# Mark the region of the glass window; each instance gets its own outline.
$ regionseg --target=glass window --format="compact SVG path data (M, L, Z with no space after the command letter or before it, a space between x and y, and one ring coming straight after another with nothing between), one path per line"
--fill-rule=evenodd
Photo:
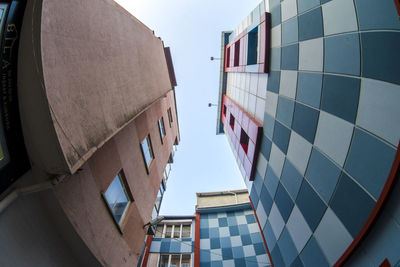
M172 225L167 225L166 229L165 238L171 238L172 232Z
M168 113L169 125L171 128L173 120L171 108L168 108L167 113Z
M141 146L143 154L146 164L147 168L149 167L151 163L154 158L154 157L151 145L150 135L149 135L141 142Z
M165 136L166 135L165 130L163 117L162 117L158 120L158 124L160 135L162 141Z
M121 174L118 174L112 182L105 193L104 196L116 222L120 225L122 221L126 211L131 201L127 193L122 179Z
M181 228L180 230L181 226L180 228L181 225L175 225L174 228L174 236L172 237L176 238L180 238L180 232Z
M181 267L189 267L190 265L191 255L189 254L183 254L182 257L181 263Z
M180 255L171 255L171 263L169 267L180 267Z
M168 267L169 255L160 255L160 258L159 267Z
M156 229L155 237L161 238L163 233L164 225L158 225Z
M257 52L258 46L258 26L256 27L248 33L248 37L247 56L247 65L257 64L258 50Z
M185 238L190 237L190 233L191 227L190 225L183 225L182 230L182 238Z

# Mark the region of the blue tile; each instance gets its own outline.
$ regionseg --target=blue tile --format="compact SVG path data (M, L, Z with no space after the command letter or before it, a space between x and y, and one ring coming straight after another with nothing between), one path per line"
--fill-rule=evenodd
M313 186L325 202L328 203L330 199L338 181L341 171L333 162L320 153L317 149L313 148L308 167L306 173L305 177Z
M233 257L232 248L230 247L226 247L228 248L222 248L222 256L223 260L228 260L233 259Z
M259 265L257 261L257 259L254 255L253 257L247 257L245 258L246 264L247 265L236 265L234 266L239 266L254 267L259 267Z
M298 171L290 162L287 158L286 158L281 177L281 182L286 188L293 200L296 200L297 195L301 185L303 178L303 177Z
M238 210L240 211L235 211L234 213L235 217L242 216L244 216L244 214L243 210Z
M201 249L200 252L200 261L202 266L205 266L205 263L210 263L211 259L210 255L210 251L209 250L205 250Z
M308 266L329 267L329 265L322 251L314 237L312 237L307 244L300 255L300 257L305 266Z
M281 8L280 4L275 6L270 9L271 17L271 28L276 26L280 24L281 22Z
M237 227L239 228L239 232L241 236L248 235L250 234L248 228L247 224L241 224Z
M365 77L372 78L398 84L400 84L400 78L398 66L398 62L400 62L400 49L398 49L398 45L400 42L400 32L367 32L361 33L362 53L362 76Z
M274 133L273 137L273 141L279 148L284 154L286 154L288 148L291 131L286 127L277 121L275 121Z
M161 241L160 252L163 253L168 253L170 249L171 239L165 239Z
M294 116L292 125L292 129L303 137L312 144L314 141L318 120L319 115L319 111L299 103L296 103L295 106Z
M357 128L356 127L348 158L344 169L353 177L369 192L377 199L381 192L389 174L396 151L391 147L369 134Z
M265 248L263 243L262 242L260 243L253 244L254 249L257 256L260 255L265 254L266 252Z
M266 241L268 247L271 252L275 246L276 242L276 239L272 229L271 225L269 221L268 220L263 229L263 234Z
M274 263L274 267L286 267L282 258L281 253L281 252L278 246L275 246L271 253L272 261Z
M332 0L321 0L321 4L324 4L331 1Z
M230 217L235 217L235 213L232 211L228 212L227 211L227 215L228 219ZM228 222L229 224L229 221Z
M259 200L259 198L256 190L254 184L253 184L250 195L250 198L254 206L254 209L257 209L258 204Z
M288 44L296 42L298 42L298 24L297 17L295 17L293 18L288 20L282 23L282 44Z
M237 225L233 226L229 226L230 237L231 236L238 236L239 234L239 230Z
M270 73L268 77L267 91L276 92L274 93L279 93L280 81L280 71L270 71Z
M270 194L271 197L274 198L277 187L278 186L279 178L276 176L271 167L268 167L266 173L266 175L264 181L266 188Z
M321 109L332 114L341 118L351 123L354 123L356 117L358 105L360 89L360 79L340 76L330 75L324 75L323 89L322 94Z
M250 234L241 234L241 239L243 246L252 244L252 242Z
M221 239L220 237L221 248L228 248L232 247L230 239L230 237L222 237Z
M297 96L296 97L297 101L299 101L312 106L316 108L320 108L320 103L322 87L322 74L318 73L313 73L299 72L298 75Z
M204 228L200 229L200 238L209 238L209 229L207 228Z
M236 259L240 258L244 258L244 254L243 247L233 247L232 250L233 254L233 258Z
M219 238L219 229L217 228L209 228L209 237L212 238Z
M212 267L211 262L201 262L201 258L200 260L201 264L201 267ZM206 251L205 253L207 253Z
M269 213L272 207L273 203L273 201L267 189L263 183L260 196L260 200L264 208L266 214L270 214Z
M201 217L200 220L200 226L201 230L203 228L207 228L209 227L208 222L208 218L205 218Z
M280 212L285 223L286 223L291 213L294 204L286 190L282 185L280 182L275 197L275 202Z
M223 267L223 265L222 261L211 261L211 265L209 266L214 267ZM203 265L201 266L203 267Z
M321 9L320 7L310 11L299 16L299 22L298 20L299 28L299 40L302 41L316 38L324 36L323 35L323 29L322 14Z
M180 253L181 251L181 243L177 241L173 240L172 240L170 244L170 253Z
M311 230L314 231L318 225L327 207L321 199L308 183L307 181L303 180L303 182L297 198L296 203L298 207L303 215Z
M224 227L228 226L227 218L218 218L219 227Z
M294 101L291 100L285 97L279 96L278 99L278 103L276 117L279 121L285 125L290 128L292 123L294 108Z
M279 47L273 47L275 48L271 48L270 53L270 68L273 69L280 69L281 63L281 48Z
M304 267L303 263L302 263L300 258L298 257L297 257L292 264L291 267Z
M302 0L298 1L298 12L299 14L304 12L319 5L320 5L320 0Z
M257 233L251 233L250 236L253 244L259 243L263 243L263 240L261 235L260 232L255 232Z
M208 218L210 219L214 219L217 218L217 213L210 213L212 214L208 214Z
M360 30L385 29L400 29L400 23L398 14L397 14L395 5L393 0L382 0L378 1L374 0L354 0L357 8L357 12Z
M281 251L283 251L282 256L284 263L285 261L286 266L291 266L292 263L298 255L297 249L296 248L288 231L285 227L278 241L278 245Z
M265 136L263 134L260 149L260 151L263 155L268 162L269 160L270 154L272 146L272 142Z
M336 191L332 199L332 202L330 206L335 213L354 238L357 235L365 223L373 208L375 204L374 200L350 178L344 173L343 173Z
M297 70L298 68L298 62L299 54L298 43L295 44L286 46L281 48L281 69L288 70Z
M245 259L241 258L236 258L238 259L234 259L234 262L235 266L246 266L246 262Z
M262 177L260 175L258 171L256 171L255 177L253 183L252 188L254 187L256 191L258 196L260 196L262 187L264 181Z
M216 249L221 248L220 241L220 239L218 238L211 238L210 241L210 248L212 249Z
M360 76L360 46L359 37L358 33L352 33L350 34L346 34L325 38L324 47L325 54L324 63L324 72L339 73Z
M255 218L253 214L249 214L245 216L246 218L247 223L249 224L254 223L256 222Z
M264 119L263 128L264 134L272 140L274 128L275 123L275 119L267 113L265 111L264 115Z

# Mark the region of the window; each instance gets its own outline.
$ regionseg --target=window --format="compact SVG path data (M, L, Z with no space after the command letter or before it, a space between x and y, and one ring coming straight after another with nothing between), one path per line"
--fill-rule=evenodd
M181 237L184 238L188 238L190 237L191 225L183 225L182 228L182 232Z
M231 48L229 47L227 48L226 57L226 67L230 67L230 54Z
M153 211L152 216L153 219L158 216L160 209L161 204L164 192L165 191L163 182L161 182L160 187L158 191L157 197L155 202Z
M248 33L248 38L247 57L247 65L257 64L257 58L258 52L257 54L258 40L258 26L256 27Z
M191 225L190 221L185 221L187 222L180 221L182 222L158 224L157 228L157 232L156 237L169 238L190 238L191 236Z
M114 179L103 195L108 205L109 209L118 225L122 225L121 224L124 218L126 212L130 204L133 200L127 192L122 173L119 173Z
M165 132L164 121L162 116L158 121L158 126L160 134L161 140L161 141L163 144L163 140L166 134Z
M231 113L230 115L230 123L229 121L230 126L232 129L233 131L234 129L235 119L233 115Z
M160 256L159 265L157 266L162 267L187 267L191 266L191 255L189 254L161 254Z
M167 112L168 114L169 126L172 127L172 124L173 120L171 108L168 108Z
M154 158L154 156L151 144L150 135L147 135L145 139L141 142L141 147L143 155L146 165L147 171L149 171L148 169Z
M225 104L224 106L223 104L223 113L225 117L226 115L227 109Z
M245 131L242 128L241 130L240 139L240 143L246 154L247 154L249 141L249 138Z
M240 49L240 40L239 40L235 42L234 47L235 48L234 51L234 67L239 66Z

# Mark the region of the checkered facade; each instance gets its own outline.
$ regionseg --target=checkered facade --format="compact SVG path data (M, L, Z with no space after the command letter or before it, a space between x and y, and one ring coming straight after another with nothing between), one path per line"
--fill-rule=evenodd
M271 69L265 89L266 95L262 143L254 182L246 182L271 255L274 266L333 266L363 227L381 193L393 162L400 135L400 64L400 23L393 0L353 0L269 0L271 18ZM352 263L364 266L379 266L386 256L393 265L400 261L400 242L387 242L391 237L400 237L400 209L398 203L393 206L386 217L388 224L379 230L381 235L389 238L385 240L376 235L375 243L371 240L362 246L360 260Z
M247 207L226 211L222 210L210 213L204 211L200 213L200 266L204 267L211 266L211 267L218 266L270 266L268 257L258 225L250 205L245 206Z
M194 241L190 238L153 238L152 241L150 248L150 253L174 254L185 254L189 253L189 254L194 252Z

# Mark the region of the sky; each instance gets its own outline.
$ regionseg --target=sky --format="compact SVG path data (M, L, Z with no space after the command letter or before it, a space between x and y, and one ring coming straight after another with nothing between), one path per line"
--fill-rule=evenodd
M259 4L260 0L167 0L115 0L122 6L151 29L155 31L155 35L164 41L164 45L170 47L178 86L175 88L181 141L177 147L170 177L169 177L161 208L160 215L191 215L195 214L196 192L203 192L229 190L246 188L225 135L216 135L217 106L208 107L209 102L217 104L218 100L219 80L219 61L210 61L210 56L220 57L221 32L225 30L234 30L249 13Z

